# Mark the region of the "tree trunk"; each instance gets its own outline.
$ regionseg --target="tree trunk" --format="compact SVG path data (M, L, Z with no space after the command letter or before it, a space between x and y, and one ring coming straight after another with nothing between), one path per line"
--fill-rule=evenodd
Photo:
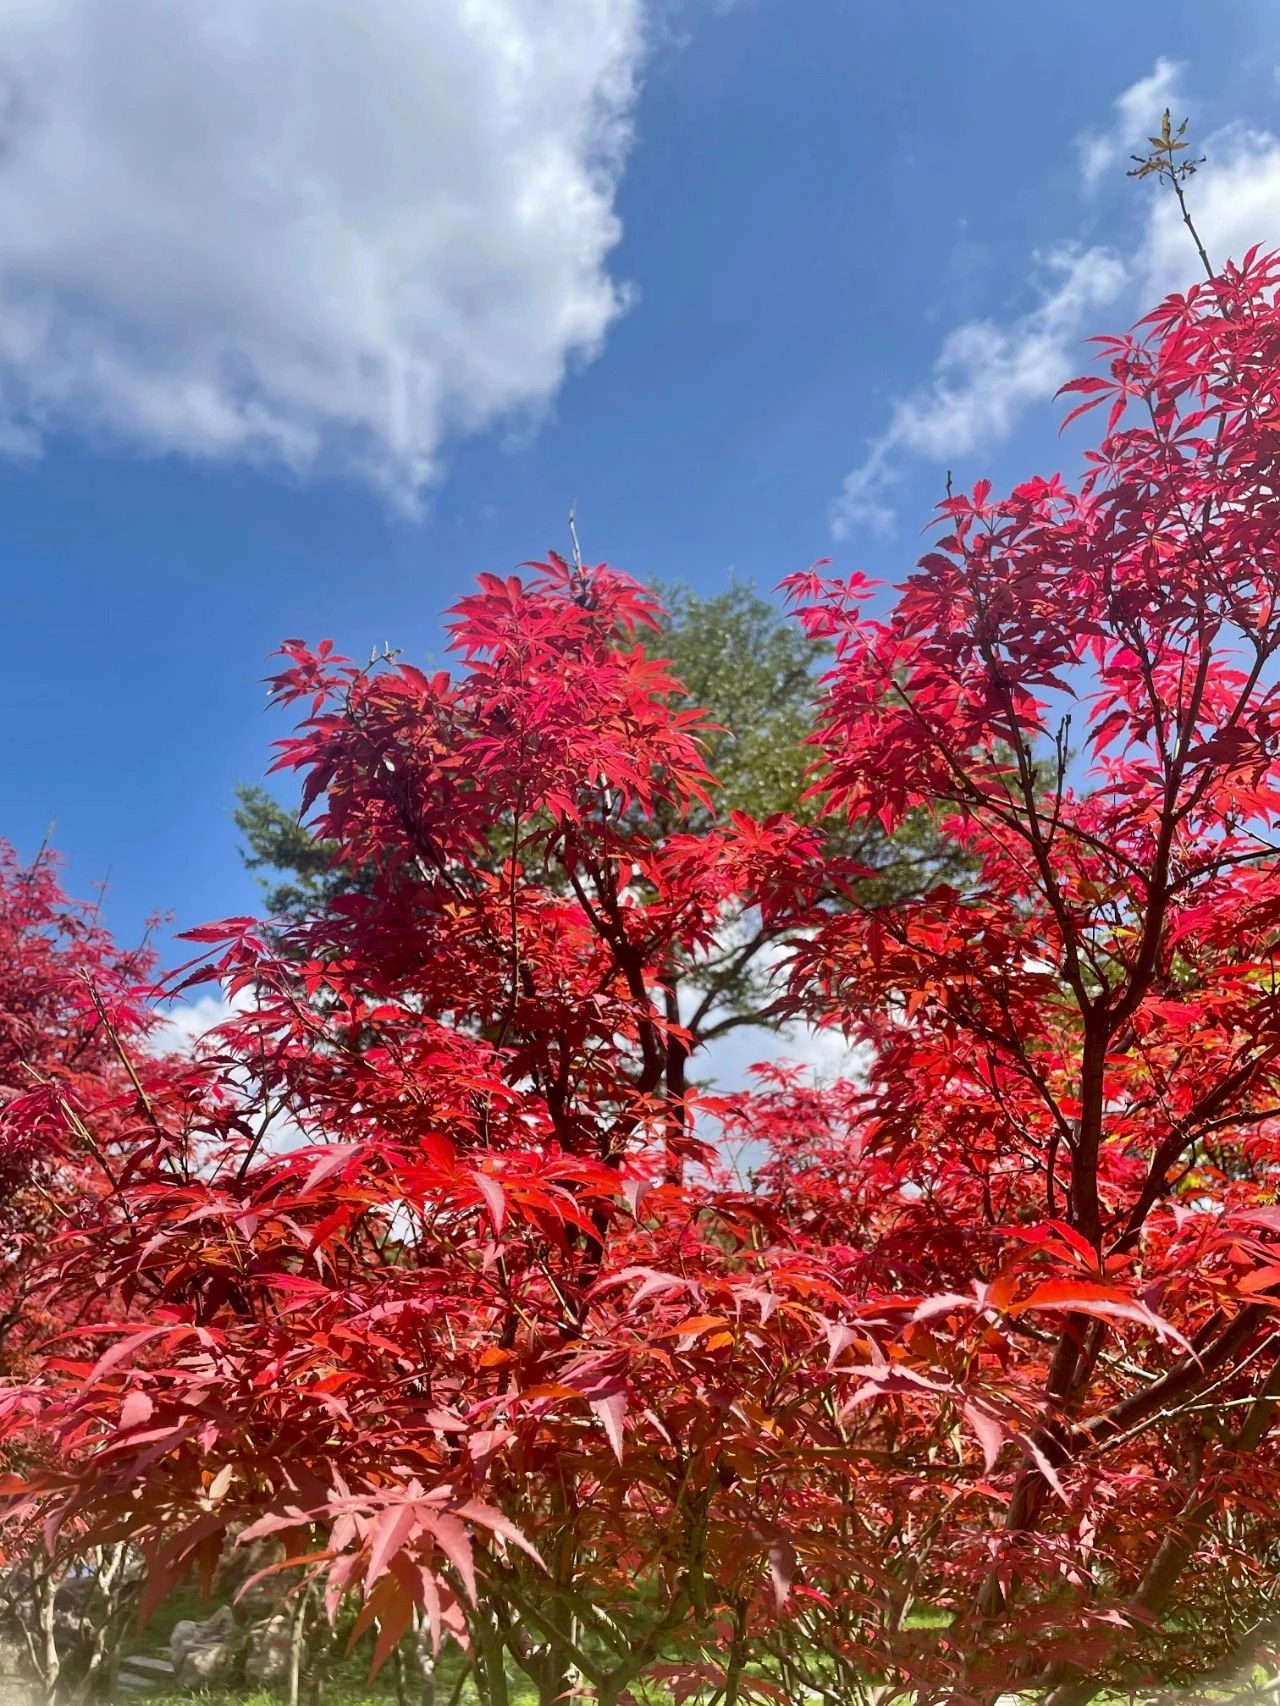
M484 1706L510 1706L505 1664L505 1649L496 1627L486 1610L482 1609L477 1621L477 1655L481 1661L477 1671L477 1682L484 1688Z
M312 1653L312 1661L309 1669L307 1698L308 1706L320 1706L325 1682L327 1678L335 1638L334 1631L328 1630L322 1641L318 1643Z
M96 1553L97 1569L95 1584L99 1604L85 1671L75 1693L78 1703L110 1696L114 1690L124 1629L123 1611L127 1597L126 1569L128 1560L128 1545L121 1543L109 1549L99 1549Z
M421 1697L421 1706L436 1706L436 1687L437 1657L432 1647L430 1630L425 1619L415 1611L414 1649L422 1680Z
M300 1593L290 1632L288 1700L289 1706L298 1706L302 1671L302 1661L306 1643L310 1607L315 1585L309 1585Z
M36 1589L36 1599L39 1639L39 1682L44 1706L54 1706L61 1668L61 1661L56 1642L56 1596L60 1581L51 1563L49 1569L40 1579Z
M676 1036L668 1034L666 1041L665 1085L667 1136L665 1171L666 1183L679 1185L683 1183L684 1169L683 1145L687 1136L688 1114L686 1102L688 1046ZM681 1020L678 990L673 973L663 989L665 1019L669 1026L679 1026Z

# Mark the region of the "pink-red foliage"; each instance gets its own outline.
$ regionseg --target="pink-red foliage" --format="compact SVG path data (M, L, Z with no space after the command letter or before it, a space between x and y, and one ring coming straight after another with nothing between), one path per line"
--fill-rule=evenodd
M47 851L25 866L11 847L0 842L0 1369L10 1371L36 1326L76 1316L83 1305L65 1296L55 1305L46 1287L33 1294L32 1284L52 1231L77 1216L105 1184L99 1161L114 1150L134 1152L139 1074L153 1082L161 1065L143 1051L156 1019L145 995L154 975L154 961L148 950L121 951L103 927L95 907L69 901L61 886L56 861ZM66 1117L82 1128L77 1136L67 1135ZM43 1117L56 1109L60 1116L52 1123ZM139 1055L138 1067L127 1065L130 1055Z
M551 562L481 586L452 613L455 675L288 645L274 691L304 719L279 756L356 882L312 917L268 931L246 918L193 933L238 1010L201 1051L202 1090L138 1098L128 1163L61 1232L50 1296L89 1258L118 1309L96 1359L52 1353L4 1398L8 1437L48 1441L55 1469L11 1487L13 1519L144 1546L156 1596L193 1563L209 1571L230 1523L281 1536L333 1606L353 1593L384 1658L417 1616L464 1642L494 1699L509 1655L553 1701L578 1677L610 1701L643 1679L685 1696L796 1698L805 1687L982 1701L1013 1688L1068 1703L1225 1663L1264 1605L1276 1558L1280 1132L1279 869L1271 837L1280 802L1280 259L1255 254L1103 347L1108 372L1067 389L1112 407L1083 477L947 499L939 542L884 610L864 580L792 579L801 620L836 647L814 741L829 810L896 823L927 807L973 859L973 882L877 906L789 819L701 824L716 789L668 676L645 647L653 601L623 575ZM794 1013L849 1034L864 1064L827 1090L780 1069L732 1097L672 1093L671 968L753 906L799 935L788 981ZM6 1142L68 1149L86 1121L45 1092L10 1104ZM754 1191L733 1188L705 1139L716 1123L766 1157Z

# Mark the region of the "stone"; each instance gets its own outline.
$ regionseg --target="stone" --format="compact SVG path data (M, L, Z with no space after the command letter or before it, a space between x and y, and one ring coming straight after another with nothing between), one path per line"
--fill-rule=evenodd
M183 1619L174 1624L170 1637L170 1647L171 1667L175 1672L179 1670L187 1651L198 1642L198 1630L200 1626L195 1620Z
M235 1666L236 1646L232 1640L210 1640L188 1647L177 1677L182 1688L194 1689L229 1680Z
M281 1599L289 1584L283 1576L275 1575L239 1590L232 1602L232 1609L238 1623L249 1625L254 1625L268 1619L276 1612Z
M244 1669L245 1681L260 1685L271 1685L284 1679L289 1671L292 1630L292 1618L284 1613L277 1613L252 1625L249 1630Z
M228 1679L234 1670L239 1650L235 1619L230 1606L223 1606L210 1618L204 1621L182 1620L175 1624L170 1639L171 1666L181 1686L193 1688Z
M154 1675L135 1670L130 1662L124 1662L118 1672L115 1687L130 1692L140 1692L154 1687L157 1679Z

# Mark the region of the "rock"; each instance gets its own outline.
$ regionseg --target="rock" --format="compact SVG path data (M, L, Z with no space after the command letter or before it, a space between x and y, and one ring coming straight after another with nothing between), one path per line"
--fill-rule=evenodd
M116 1678L116 1688L131 1692L140 1692L153 1688L159 1679L156 1674L136 1668L134 1661L130 1660L122 1663ZM168 1677L173 1676L170 1670Z
M250 1626L244 1669L246 1682L268 1686L284 1679L289 1669L292 1628L292 1620L286 1613L277 1613Z
M170 1639L171 1665L182 1687L198 1687L230 1678L238 1655L235 1619L230 1606L223 1606L210 1618L204 1621L182 1620L175 1624Z
M212 1593L219 1598L228 1598L242 1582L249 1572L246 1567L247 1548L238 1545L238 1537L244 1525L234 1525L226 1531L212 1581Z
M238 1623L249 1625L255 1625L269 1619L275 1614L284 1593L290 1584L281 1576L274 1576L254 1584L246 1590L240 1590L232 1602L232 1609Z
M197 1633L200 1626L195 1620L185 1619L176 1622L171 1632L170 1641L171 1666L175 1672L179 1670L188 1650L199 1641Z
M213 1640L190 1646L184 1656L178 1676L179 1683L183 1688L194 1689L229 1680L235 1665L236 1645L230 1640Z

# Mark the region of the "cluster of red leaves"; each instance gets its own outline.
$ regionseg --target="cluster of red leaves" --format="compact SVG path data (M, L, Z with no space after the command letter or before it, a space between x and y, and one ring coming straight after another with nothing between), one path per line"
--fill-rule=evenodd
M487 576L451 616L456 675L287 645L275 697L304 718L280 756L354 880L313 917L268 929L244 918L192 934L236 1008L185 1073L127 1085L107 1144L68 1086L15 1095L2 1124L12 1154L99 1158L106 1176L63 1221L41 1285L55 1307L88 1267L113 1307L96 1358L56 1346L0 1394L3 1438L40 1445L47 1467L10 1484L9 1522L96 1544L128 1536L148 1554L151 1602L193 1565L210 1574L228 1526L283 1536L295 1566L336 1604L353 1594L385 1657L416 1616L465 1642L492 1683L509 1655L553 1701L578 1677L609 1701L648 1678L676 1694L792 1698L806 1686L974 1700L1014 1687L1072 1706L1107 1682L1138 1686L1226 1652L1264 1597L1277 1546L1280 1083L1280 866L1269 836L1280 805L1280 259L1254 255L1106 346L1110 373L1069 387L1113 409L1085 476L948 499L939 543L880 615L864 581L793 580L802 621L836 648L815 738L829 808L895 825L921 806L936 812L974 861L971 885L869 907L811 829L738 817L693 834L715 794L691 715L645 643L656 609L626 576L552 561L506 581ZM700 1101L667 1066L688 1041L669 1015L673 968L752 907L795 932L793 1011L860 1043L864 1067L827 1090L777 1071L748 1093ZM706 1137L715 1124L766 1156L755 1191L732 1190ZM1077 752L1067 711L1088 706Z
M147 1051L145 1044L157 1021L147 999L155 964L148 950L120 951L100 922L96 907L71 903L61 888L56 860L47 852L25 867L10 846L0 842L0 1374L13 1375L34 1343L62 1322L79 1321L98 1296L91 1273L69 1271L57 1291L44 1284L50 1239L70 1225L92 1226L118 1166L128 1166L145 1152L138 1097L180 1087L175 1065Z

